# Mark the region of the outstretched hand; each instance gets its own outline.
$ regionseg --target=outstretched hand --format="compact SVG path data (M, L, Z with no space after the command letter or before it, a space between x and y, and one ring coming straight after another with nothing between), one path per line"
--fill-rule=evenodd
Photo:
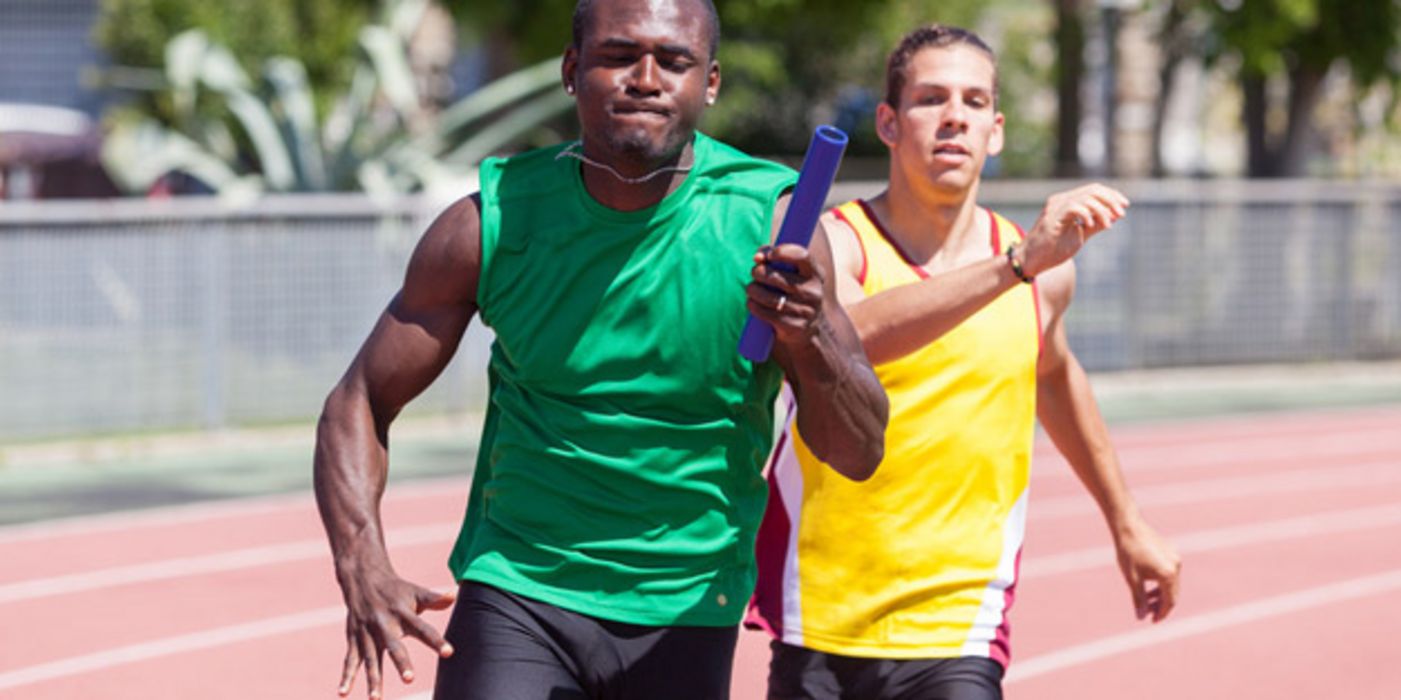
M413 584L384 569L376 569L341 578L341 585L348 609L346 626L347 650L338 692L343 697L349 695L360 669L364 667L368 685L368 698L375 699L383 697L382 670L384 653L388 653L404 683L411 683L415 677L415 672L402 639L410 635L434 650L443 658L451 656L453 648L434 627L419 617L426 610L441 610L449 608L456 598L453 593L440 593Z
M1033 276L1057 266L1074 256L1089 238L1107 229L1126 214L1130 202L1122 193L1105 185L1094 183L1051 195L1047 200L1040 216L1022 244L1019 257L1026 274Z
M1152 528L1140 520L1115 536L1115 543L1118 563L1132 595L1136 616L1140 619L1150 618L1154 624L1166 618L1176 605L1178 595L1181 560L1175 549Z
M747 305L750 312L773 327L776 344L787 346L805 341L817 332L818 325L823 316L824 284L820 271L814 264L807 248L791 243L775 246L764 246L756 252L751 273L753 280L746 288L748 299Z

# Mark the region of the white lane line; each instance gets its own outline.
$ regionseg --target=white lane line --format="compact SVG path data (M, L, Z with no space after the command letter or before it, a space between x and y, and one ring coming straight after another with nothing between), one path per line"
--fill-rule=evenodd
M1170 535L1170 539L1180 553L1202 552L1354 531L1401 525L1401 502L1370 508L1350 509L1231 527ZM1111 547L1089 548L1029 559L1022 565L1022 576L1026 578L1046 577L1115 565L1115 555Z
M1061 649L1012 664L1005 683L1012 684L1068 668L1093 662L1112 656L1185 638L1210 633L1221 629L1390 592L1401 589L1401 569L1294 592L1176 620L1170 620L1151 627L1102 638L1094 641Z
M108 668L128 663L295 631L344 620L344 607L329 608L153 641L0 673L0 689ZM1249 526L1199 532L1173 538L1180 552L1201 551L1294 537L1303 537L1401 522L1401 503L1385 507L1304 517ZM1049 575L1113 564L1113 554L1107 547L1034 559L1023 564L1024 575ZM1188 623L1189 619L1124 636L1139 639L1133 635L1158 634ZM1055 668L1037 671L1037 659L1013 665L1014 670L1029 667L1038 674ZM1065 664L1055 656L1039 664ZM1397 572L1398 584L1401 585L1401 572Z
M124 512L79 516L0 526L0 545L33 540L82 535L120 530L169 526L227 518L257 516L290 511L314 512L315 504L310 490L293 493L215 501L207 501ZM459 494L464 499L470 484L470 478L455 476L390 484L385 493L385 501L398 501L437 496L444 493Z
M1279 462L1295 464L1308 460L1330 463L1345 459L1374 457L1383 452L1395 462L1401 462L1401 439L1389 432L1372 430L1343 432L1310 438L1282 435L1277 437L1223 442L1219 444L1196 443L1173 446L1168 445L1142 448L1124 447L1118 450L1123 470L1127 473L1158 472ZM1074 471L1065 466L1064 460L1053 452L1037 455L1039 466L1053 461L1064 468L1033 470L1033 478L1075 478Z
M334 624L344 625L346 610L340 605L310 611L130 645L13 670L0 672L0 690L18 687L65 677L98 671L127 664L206 649Z
M182 577L239 570L328 556L325 540L317 539L209 555L166 560L0 585L0 605L117 586L137 584ZM1210 551L1224 548L1401 524L1401 503L1367 509L1352 509L1174 536L1174 543L1180 552ZM1075 572L1113 564L1113 551L1107 547L1093 547L1084 549L1033 558L1023 563L1022 576L1048 576ZM457 535L456 522L393 530L388 535L391 548L451 541Z
M316 539L194 557L178 558L53 577L23 581L0 585L0 604L12 603L53 596L182 577L239 570L303 560L330 557L326 539ZM390 548L452 541L458 534L459 522L392 530L387 536Z
M1401 483L1401 457L1349 464L1345 466L1323 465L1308 469L1139 487L1134 489L1135 501L1141 506L1195 505L1212 501L1276 494L1374 487ZM1082 491L1073 495L1040 500L1032 499L1028 517L1032 522L1097 513L1099 509L1088 495Z

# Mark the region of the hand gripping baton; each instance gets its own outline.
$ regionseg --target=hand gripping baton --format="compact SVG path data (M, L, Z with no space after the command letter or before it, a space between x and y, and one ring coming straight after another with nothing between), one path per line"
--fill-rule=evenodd
M817 224L848 140L847 135L836 127L823 125L816 129L802 165L796 185L778 235L775 245L791 243L807 247ZM750 314L742 333L738 347L742 356L756 363L768 360L773 342L773 327ZM795 269L785 263L773 262L775 269L791 272Z

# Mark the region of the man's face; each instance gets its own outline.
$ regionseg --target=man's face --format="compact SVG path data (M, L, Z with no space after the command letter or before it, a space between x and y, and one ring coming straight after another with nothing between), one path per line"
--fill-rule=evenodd
M702 111L714 99L720 84L719 67L710 54L710 35L704 12L690 0L598 0L592 9L591 22L577 50L571 47L566 53L563 66L564 83L576 93L578 113L587 148L600 157L645 167L673 158L691 139Z
M956 44L948 47L928 47L917 52L908 63L898 109L882 102L877 110L877 130L881 139L890 147L895 164L912 177L923 179L942 189L965 190L976 183L986 159L1002 151L1004 116L995 109L995 65L986 54L971 46Z

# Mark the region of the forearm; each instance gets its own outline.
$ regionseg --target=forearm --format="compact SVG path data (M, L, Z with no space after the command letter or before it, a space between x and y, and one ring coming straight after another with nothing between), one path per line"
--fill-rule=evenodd
M884 390L863 356L858 342L849 327L843 334L824 317L809 342L791 350L780 361L786 365L797 403L797 427L814 455L843 475L858 481L869 478L883 457L885 428L888 418L888 404Z
M388 566L380 518L379 505L387 478L387 421L379 427L367 400L342 384L328 398L318 425L314 464L314 486L318 507L332 551L338 576L348 569L366 566Z
M878 364L899 359L935 341L1020 282L1014 275L1004 256L997 256L972 265L936 275L915 284L902 285L867 298L846 307L871 363Z
M1038 380L1038 416L1045 431L1097 504L1111 530L1118 536L1124 527L1138 518L1138 511L1125 482L1116 453L1111 443L1108 430L1099 411L1085 372L1072 355L1059 370L1041 376Z

